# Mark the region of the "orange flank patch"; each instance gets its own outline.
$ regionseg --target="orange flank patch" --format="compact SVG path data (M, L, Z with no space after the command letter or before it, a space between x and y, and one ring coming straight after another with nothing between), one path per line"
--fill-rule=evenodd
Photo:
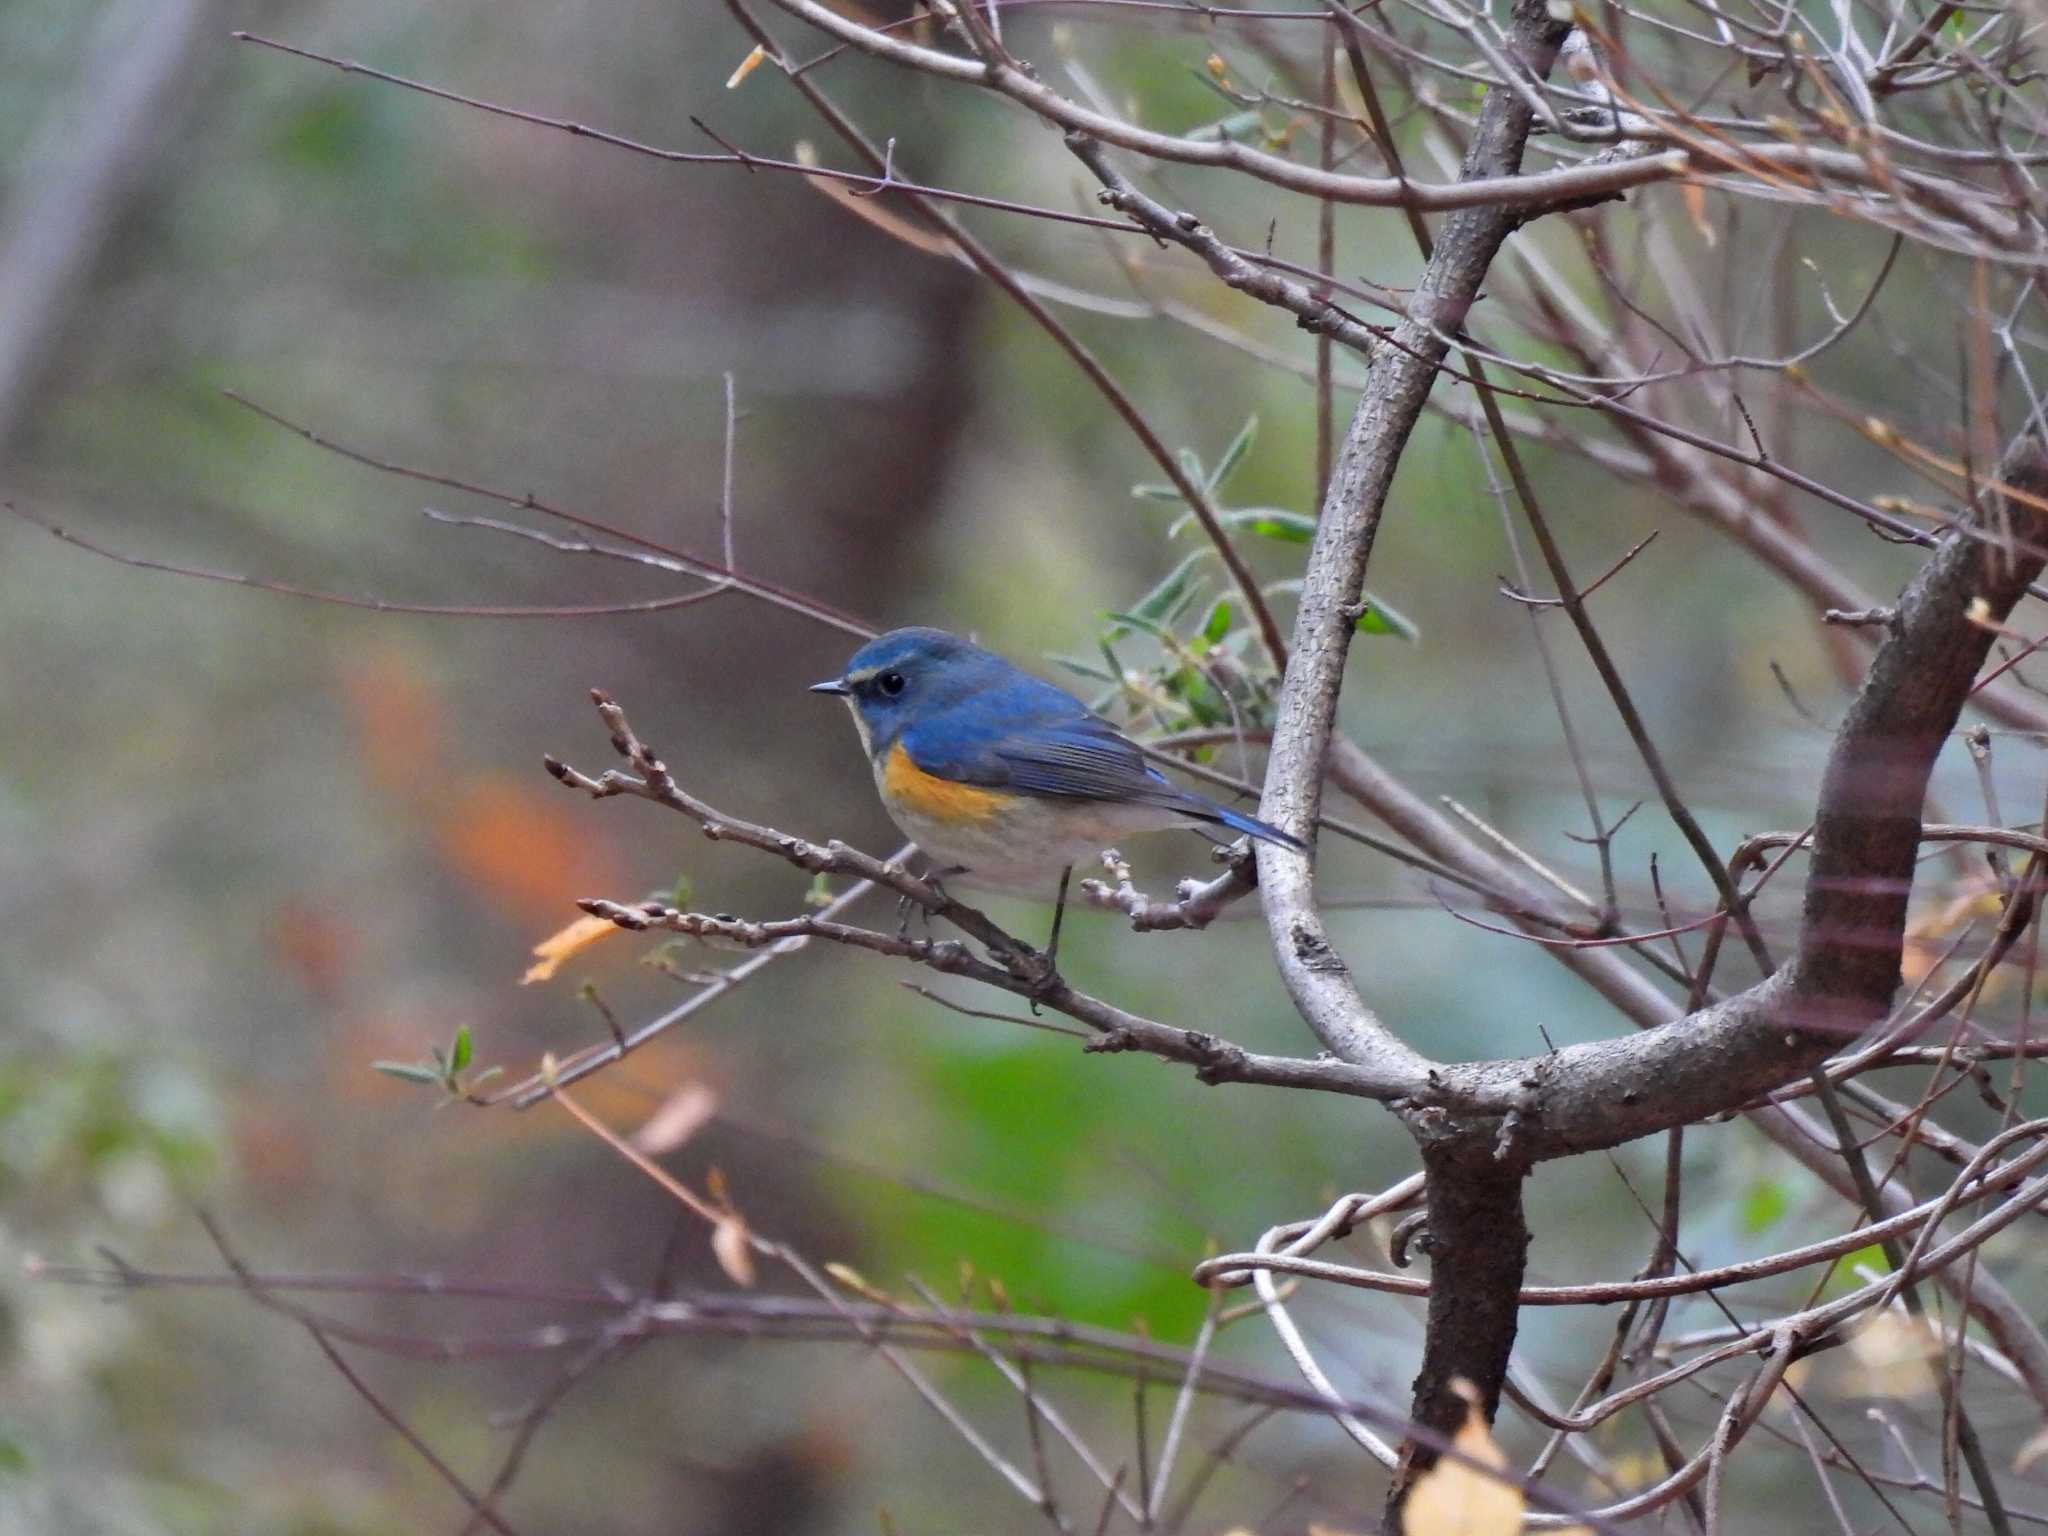
M883 792L889 800L909 813L940 823L987 820L1000 809L1010 797L1000 792L943 779L925 772L915 764L900 740L889 748L882 777Z

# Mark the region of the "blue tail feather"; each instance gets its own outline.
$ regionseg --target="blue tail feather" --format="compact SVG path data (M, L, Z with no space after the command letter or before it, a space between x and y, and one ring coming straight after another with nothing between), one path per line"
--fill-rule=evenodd
M1199 809L1204 818L1214 821L1238 833L1260 840L1306 852L1308 845L1302 840L1268 823L1199 796L1189 794L1188 799Z

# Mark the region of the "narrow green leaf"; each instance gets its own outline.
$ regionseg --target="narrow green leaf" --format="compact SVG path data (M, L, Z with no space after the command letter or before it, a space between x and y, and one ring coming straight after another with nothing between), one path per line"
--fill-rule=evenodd
M461 1073L469 1065L473 1055L473 1037L468 1025L459 1026L454 1039L452 1047L447 1059L451 1075Z
M1049 654L1048 659L1057 665L1075 674L1095 681L1116 685L1120 679L1094 663L1058 654Z
M1256 439L1259 423L1257 415L1253 414L1247 420L1224 451L1208 481L1208 488L1213 492L1220 487L1241 461Z
M1305 545L1313 540L1317 524L1313 516L1282 509L1268 508L1232 509L1221 517L1225 526L1287 543Z
M1364 595L1364 607L1356 624L1358 632L1370 634L1398 636L1411 642L1420 642L1420 628L1412 621L1367 591Z
M1201 461L1191 448L1181 448L1176 451L1176 459L1188 479L1198 485L1205 482L1205 474Z
M1119 633L1127 633L1132 630L1137 630L1169 644L1175 638L1169 627L1145 615L1127 611L1109 610L1104 615L1119 626Z
M1179 490L1171 484L1151 483L1139 483L1131 486L1131 493L1134 498L1179 503L1183 503L1184 499Z
M1221 598L1214 604L1202 631L1203 639L1211 646L1219 644L1229 631L1233 615L1232 605L1227 598Z
M1197 567L1211 553L1206 548L1192 553L1180 561L1160 582L1133 605L1132 612L1155 624L1163 622L1183 600L1194 581Z
M376 1060L371 1063L373 1070L410 1082L432 1085L443 1082L443 1073L423 1065L382 1060Z

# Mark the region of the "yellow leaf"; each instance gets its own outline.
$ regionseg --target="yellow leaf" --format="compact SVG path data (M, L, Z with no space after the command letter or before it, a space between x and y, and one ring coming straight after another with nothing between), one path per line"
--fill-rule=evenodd
M1452 1440L1452 1447L1476 1466L1446 1456L1417 1479L1402 1509L1403 1536L1518 1536L1526 1502L1520 1486L1478 1469L1505 1471L1508 1460L1495 1443L1481 1409L1481 1394L1471 1382L1456 1378L1450 1386L1468 1404L1465 1421Z
M537 958L520 979L523 986L552 979L563 963L578 953L621 929L607 919L584 915L570 923L535 946L532 951Z
M713 1253L723 1271L737 1285L750 1288L755 1282L755 1271L749 1234L743 1220L736 1213L725 1216L715 1227L712 1236Z
M736 89L762 63L766 56L765 46L757 45L746 56L726 81L726 90Z
M851 1266L837 1261L831 1261L823 1265L824 1272L843 1288L881 1305L894 1306L896 1302L887 1292L875 1286Z
M1997 917L2003 909L2003 892L1990 876L1973 876L1953 887L1958 894L1942 905L1922 913L1907 926L1901 962L1902 974L1909 983L1918 984L1941 962L1948 945L1943 941L1973 921ZM2002 968L1986 987L1986 997L1993 996L2006 976Z

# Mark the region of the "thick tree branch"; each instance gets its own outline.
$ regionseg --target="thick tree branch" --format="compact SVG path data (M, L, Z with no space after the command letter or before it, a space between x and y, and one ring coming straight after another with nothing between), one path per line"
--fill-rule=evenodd
M1367 568L1394 473L1445 355L1498 252L1521 216L1501 202L1463 208L1445 220L1393 344L1377 350L1328 487L1304 579L1266 780L1263 814L1288 829L1307 830L1317 817L1343 674ZM1471 1376L1494 1408L1512 1344L1526 1235L1520 1212L1520 1162L1434 1135L1440 1118L1428 1109L1408 1122L1422 1136L1431 1178L1433 1269L1430 1322L1411 1415L1418 1423L1448 1436L1461 1424L1465 1405L1447 1389L1452 1375ZM1348 1060L1406 1061L1414 1053L1388 1033L1365 1005L1323 927L1310 860L1288 850L1261 848L1259 858L1269 932L1277 962L1296 1006L1326 1047ZM1522 94L1490 89L1460 169L1466 184L1516 178L1534 116ZM1546 0L1517 0L1510 29L1515 61L1539 81L1548 74L1569 27L1552 19ZM1388 1500L1390 1525L1410 1483L1409 1472L1434 1458L1411 1442Z
M1897 988L1906 914L1929 776L1996 635L1984 621L2001 622L2041 570L2048 514L2014 496L1986 519L2010 518L2017 549L1985 541L1980 526L1952 530L1902 596L1861 688L1836 736L1818 800L1797 954L1783 969L1744 993L1648 1034L1572 1047L1538 1058L1448 1068L1440 1078L1452 1097L1485 1100L1532 1081L1514 1152L1532 1161L1607 1146L1737 1107L1811 1070L1836 1048L1886 1016ZM2001 478L2032 498L2048 490L2048 456L2031 439L2007 462Z

